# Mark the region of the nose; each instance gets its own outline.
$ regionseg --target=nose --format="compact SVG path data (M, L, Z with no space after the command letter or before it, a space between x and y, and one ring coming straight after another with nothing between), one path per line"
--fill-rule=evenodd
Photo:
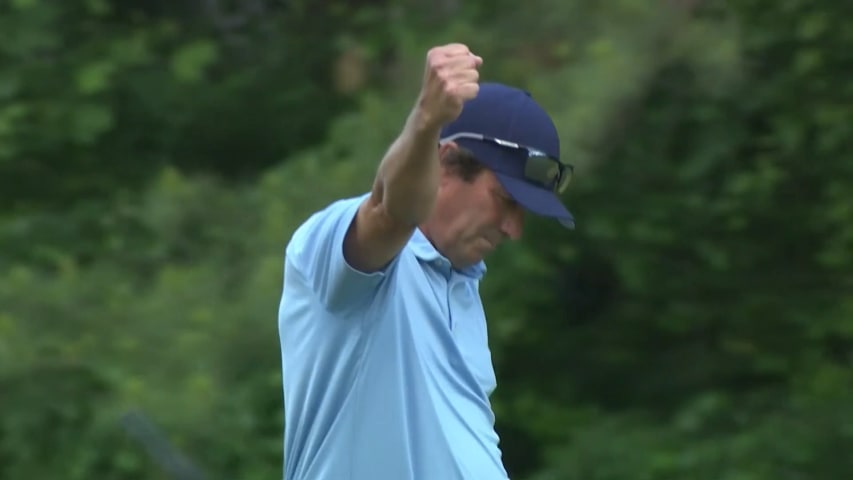
M523 228L524 216L524 210L520 206L516 206L505 213L501 226L501 230L504 235L512 240L518 240L521 236Z

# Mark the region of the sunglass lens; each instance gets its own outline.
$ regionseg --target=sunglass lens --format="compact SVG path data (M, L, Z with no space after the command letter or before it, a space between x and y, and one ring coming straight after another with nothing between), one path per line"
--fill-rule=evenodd
M557 193L561 194L565 192L568 186L571 181L572 173L573 173L571 167L567 167L562 169L559 181L557 185Z

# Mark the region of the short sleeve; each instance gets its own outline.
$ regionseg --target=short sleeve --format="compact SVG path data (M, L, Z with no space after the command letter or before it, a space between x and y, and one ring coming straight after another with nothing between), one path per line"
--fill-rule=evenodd
M366 199L366 195L359 197L338 201L316 213L297 229L286 250L287 261L298 271L318 297L320 302L331 311L345 310L358 304L369 298L396 263L396 258L382 271L367 273L355 269L344 258L343 247L346 234L355 218L360 205Z

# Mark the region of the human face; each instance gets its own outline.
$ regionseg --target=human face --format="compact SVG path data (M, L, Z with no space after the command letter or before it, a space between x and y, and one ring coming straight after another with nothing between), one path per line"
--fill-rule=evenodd
M522 233L524 212L522 207L512 199L492 172L486 169L470 182L464 180L454 173L446 171L442 173L438 195L432 216L424 227L425 233L439 252L446 256L456 268L464 268L480 261L504 241L519 239Z

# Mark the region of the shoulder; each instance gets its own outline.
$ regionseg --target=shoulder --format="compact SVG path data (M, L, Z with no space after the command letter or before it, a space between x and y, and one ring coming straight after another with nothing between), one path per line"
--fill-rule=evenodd
M366 193L360 195L336 200L328 204L320 210L314 212L302 223L295 229L287 245L286 252L289 256L299 255L307 247L324 238L328 238L341 230L346 230L358 211L359 207L370 194Z

